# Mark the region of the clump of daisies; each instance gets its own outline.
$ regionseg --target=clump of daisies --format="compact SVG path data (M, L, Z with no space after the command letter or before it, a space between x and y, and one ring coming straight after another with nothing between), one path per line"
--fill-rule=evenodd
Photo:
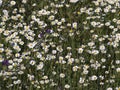
M35 0L28 1L30 0L0 0L0 62L0 88L5 90L9 89L12 90L89 90L87 89L96 90L120 90L120 45L119 47L120 39L120 17L120 0L67 0L43 0L38 2Z

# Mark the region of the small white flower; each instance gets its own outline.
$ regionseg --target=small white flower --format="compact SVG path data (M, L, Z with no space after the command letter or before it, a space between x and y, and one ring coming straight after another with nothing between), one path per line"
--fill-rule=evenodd
M29 43L28 46L30 48L34 48L37 43L38 42L32 42L34 43Z
M75 3L79 1L80 0L70 0L71 3Z
M4 48L0 48L0 52L1 54L4 50Z
M106 8L104 8L104 12L107 13L110 11Z
M73 28L75 28L76 30L77 26L77 22L75 22L72 24Z
M16 43L13 47L15 50L20 51L21 51L21 49Z
M74 62L74 58L70 58L69 60L68 58L68 64L72 64Z
M39 52L37 55L37 58L41 58L42 56L41 52L40 54Z
M72 68L74 72L78 70L79 67L77 66L75 66Z
M108 90L114 90L110 87L108 88L106 89Z
M56 50L52 50L52 54L56 54L58 52Z
M116 71L119 72L120 72L120 68L117 68Z
M49 80L45 80L46 85L48 82L49 84Z
M88 45L89 46L91 47L95 45L95 43L93 42L89 42Z
M13 69L13 66L11 65L8 66L9 69Z
M88 74L89 71L88 70L84 70L83 73L83 74L87 75L85 74Z
M16 2L15 1L11 1L10 3L12 6L16 4Z
M17 80L17 84L20 84L21 82L21 80Z
M34 80L35 76L34 78L34 75L32 75L28 74L29 81L30 80Z
M23 60L22 59L18 59L18 63L21 63Z
M0 7L2 4L2 0L0 0Z
M66 84L65 87L66 89L70 88L70 85Z
M20 53L16 53L15 56L15 57L19 57L20 55Z
M91 24L94 28L97 24L95 21L92 21Z
M13 84L17 84L17 81L13 81Z
M51 15L51 17L50 15L48 19L50 20L54 20L55 16Z
M56 75L56 72L54 71L51 73L54 75Z
M79 83L84 83L84 81L85 79L81 77L80 76Z
M22 4L23 2L24 4L28 1L26 0L22 0Z
M106 62L106 59L104 58L101 59L102 62Z
M69 23L67 23L67 26L70 27L72 25Z
M99 7L94 11L97 13L99 13L101 10L101 8Z
M35 65L36 62L33 60L31 60L30 63L31 65Z
M97 76L93 75L91 78L91 80L94 80L92 81L97 80Z
M120 60L116 60L116 64L120 64Z
M37 66L37 70L41 70L42 69L44 65L43 62L39 62L41 63Z
M0 35L4 30L5 29L0 28Z
M92 54L95 55L99 54L99 51L97 50L92 50Z
M20 75L24 73L23 71L19 71L18 74L20 74Z
M42 78L44 79L48 79L48 76L43 76Z
M78 51L78 53L82 53L83 52L83 48L79 48Z
M61 78L64 78L65 76L64 72L63 74L62 72L60 75Z
M63 23L61 22L57 22L57 26L58 24L59 26Z
M65 18L63 18L62 17L61 22L65 22Z
M105 50L105 46L103 45L102 45L98 48L101 50Z
M3 10L4 15L8 16L8 11L7 10Z
M44 84L45 83L42 79L40 82L40 84Z

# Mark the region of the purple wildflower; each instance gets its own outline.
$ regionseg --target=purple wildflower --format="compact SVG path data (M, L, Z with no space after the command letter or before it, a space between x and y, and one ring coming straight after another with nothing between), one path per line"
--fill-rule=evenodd
M9 61L8 60L4 60L3 62L2 60L2 65L8 66L9 65Z
M53 31L54 30L47 29L46 32L48 33L52 33Z
M44 36L44 33L41 33L37 36L40 38Z

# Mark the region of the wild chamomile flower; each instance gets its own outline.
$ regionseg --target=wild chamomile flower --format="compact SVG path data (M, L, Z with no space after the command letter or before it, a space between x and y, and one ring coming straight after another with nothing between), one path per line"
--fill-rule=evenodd
M70 0L71 3L76 3L80 0Z
M10 2L10 3L12 6L16 4L17 3L13 0L11 1Z

